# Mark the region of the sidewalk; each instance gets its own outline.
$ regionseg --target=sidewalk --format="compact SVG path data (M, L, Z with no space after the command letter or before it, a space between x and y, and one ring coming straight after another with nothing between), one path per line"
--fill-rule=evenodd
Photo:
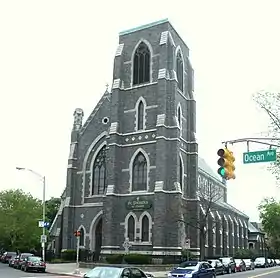
M51 274L62 275L70 275L78 277L83 277L85 273L87 273L90 269L85 268L81 268L79 269L81 273L82 274L74 274L74 273L76 269L76 264L74 263L65 263L61 264L47 264L47 267L46 272ZM162 272L148 272L150 273L156 278L166 278L168 272L164 272L160 271Z

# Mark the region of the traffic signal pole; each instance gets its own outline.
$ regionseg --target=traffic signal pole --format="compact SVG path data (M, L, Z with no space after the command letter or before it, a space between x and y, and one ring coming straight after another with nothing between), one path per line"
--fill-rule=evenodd
M249 146L250 142L253 143L261 144L270 146L271 147L280 147L280 145L270 142L271 143L265 142L261 142L264 141L280 141L280 138L273 138L263 137L265 138L259 137L250 137L248 138L243 138L230 140L224 141L222 143L223 145L224 143L227 148L227 144L231 144L232 145L238 143L247 143L247 150L249 153Z

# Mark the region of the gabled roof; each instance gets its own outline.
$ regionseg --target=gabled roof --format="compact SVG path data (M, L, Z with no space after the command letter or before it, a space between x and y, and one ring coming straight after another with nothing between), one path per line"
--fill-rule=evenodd
M212 168L208 165L204 159L198 156L198 168L203 171L207 173L215 179L219 181L220 182L222 182L222 180L220 176L214 172Z
M250 221L248 224L248 229L250 233L263 233L260 229L256 228Z

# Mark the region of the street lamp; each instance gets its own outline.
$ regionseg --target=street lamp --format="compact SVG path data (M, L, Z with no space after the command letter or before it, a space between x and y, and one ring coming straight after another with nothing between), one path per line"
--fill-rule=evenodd
M42 199L43 205L43 216L42 214L43 219L42 219L44 224L43 229L42 252L42 258L44 262L45 260L45 240L45 216L46 212L45 201L45 176L43 176L40 174L36 172L31 169L20 167L16 167L17 170L28 171L40 178L43 182L43 201Z

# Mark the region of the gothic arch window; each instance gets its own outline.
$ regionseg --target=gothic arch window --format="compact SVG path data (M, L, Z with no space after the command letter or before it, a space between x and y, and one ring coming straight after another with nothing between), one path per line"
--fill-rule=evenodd
M106 182L106 146L104 146L99 152L96 157L93 165L92 174L93 172L92 179L92 195L104 195L106 190L107 183Z
M176 70L178 82L178 87L181 92L183 92L184 87L183 85L183 81L184 77L183 79L184 71L183 60L182 55L180 49L177 53L176 58Z
M142 223L140 224L142 224L141 235L141 241L144 242L149 242L149 228L150 230L149 224L149 220L147 216L148 215L144 215L142 219Z
M127 237L128 237L130 242L134 241L135 239L135 223L136 225L134 217L132 215L128 218L127 231Z
M149 49L147 45L143 42L141 42L135 52L133 59L133 85L137 85L150 82L150 59L151 54Z
M183 157L179 156L179 180L181 188L182 192L183 191L184 175L184 170L182 158Z
M177 111L177 115L178 123L179 127L182 128L182 113L180 105L178 105Z
M133 162L132 171L132 191L146 191L147 189L147 173L148 175L147 168L147 161L143 153L141 152L139 152L136 156Z
M144 117L145 107L143 101L141 100L138 105L137 110L137 130L143 130L144 128Z
M85 246L85 231L83 227L82 226L79 230L80 232L80 236L79 245L81 246Z

